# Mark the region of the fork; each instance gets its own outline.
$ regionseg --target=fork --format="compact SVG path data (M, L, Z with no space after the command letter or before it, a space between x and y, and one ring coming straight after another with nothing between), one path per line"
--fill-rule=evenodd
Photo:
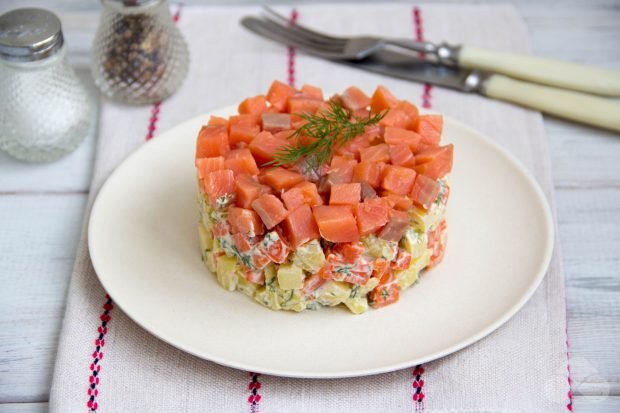
M409 40L384 38L370 36L338 37L318 32L297 23L292 24L288 19L270 8L264 7L265 13L261 18L245 17L241 22L245 27L281 43L285 43L320 57L335 60L361 61L384 49L394 49L423 56L427 60L442 65L481 70L492 73L497 73L525 80L557 87L608 96L620 96L620 73L612 71L579 64L537 57L500 52L465 45L453 46L446 43L439 44Z

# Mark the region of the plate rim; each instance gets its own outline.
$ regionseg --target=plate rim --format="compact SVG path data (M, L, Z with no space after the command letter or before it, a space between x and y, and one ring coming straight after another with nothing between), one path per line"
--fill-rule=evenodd
M160 140L168 135L174 135L175 130L184 128L190 125L202 123L209 115L228 113L232 113L237 109L235 104L214 109L176 124L154 139L146 142L120 162L105 180L98 190L88 216L87 235L88 250L95 274L105 291L119 308L136 324L153 336L173 347L196 357L227 367L280 377L314 379L326 379L362 377L392 372L445 357L481 340L498 329L511 319L530 299L539 287L547 272L553 255L555 240L555 221L547 198L536 180L516 157L507 151L485 134L466 124L447 115L443 115L446 122L464 130L502 155L527 182L534 192L543 212L545 232L548 236L542 260L534 277L523 295L506 311L499 317L480 331L444 349L425 356L374 368L352 369L341 372L304 372L276 369L271 369L233 361L207 352L194 351L183 344L177 343L172 339L161 336L154 329L147 327L149 321L139 319L126 310L124 304L115 300L115 295L97 271L97 260L92 251L94 227L97 223L97 214L102 196L108 189L127 164L131 163L134 157ZM421 113L439 113L435 111L421 110Z

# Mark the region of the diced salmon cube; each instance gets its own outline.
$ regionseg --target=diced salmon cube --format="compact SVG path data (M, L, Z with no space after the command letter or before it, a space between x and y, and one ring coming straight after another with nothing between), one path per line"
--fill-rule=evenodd
M392 145L407 144L414 153L417 151L421 141L421 136L415 132L395 127L385 127L384 136L385 144Z
M207 173L203 181L204 183L204 191L208 198L209 202L213 205L218 206L225 203L223 198L226 198L234 196L235 185L234 174L233 170L224 169Z
M309 276L304 280L304 284L301 290L304 295L308 296L312 295L315 291L328 281L328 280L322 277L317 273L316 273Z
M241 114L246 114L258 116L260 115L268 109L266 102L266 97L263 95L259 95L257 96L248 98L241 102L241 103L238 107L238 112Z
M383 86L378 86L371 98L370 104L372 112L377 113L393 107L397 105L398 101L391 93L387 88Z
M361 149L360 154L360 158L361 162L387 162L390 160L389 147L385 144L378 144L367 148Z
M265 274L263 269L257 270L251 270L247 269L243 274L244 278L249 282L261 285L264 285L265 281Z
M379 125L386 127L397 127L405 129L410 123L410 117L404 110L393 108L379 121Z
M411 199L417 206L427 210L431 207L433 202L437 199L440 191L440 185L436 180L421 174L416 176L416 178L410 194Z
M288 210L293 210L304 204L311 206L321 205L323 202L314 183L306 181L303 181L286 191L282 195L282 200L284 201L285 205Z
M388 222L379 233L378 237L390 241L394 241L398 242L402 237L407 229L409 225L410 220L407 212L401 211L392 210L388 213L390 214L390 218Z
M407 129L414 129L418 122L419 110L415 105L405 100L401 100L395 107L396 109L401 110L407 114L409 118L408 124L406 125Z
M229 140L231 145L235 145L240 142L250 143L260 131L260 127L258 124L258 118L253 115L246 114L244 115L231 116L229 120Z
M241 233L237 232L238 233L235 233L231 236L233 243L239 252L247 252L251 250L252 246L249 241L247 237Z
M267 95L267 99L271 104L274 108L281 112L285 110L287 102L290 97L294 96L296 92L294 88L282 82L276 80L272 84L269 90Z
M289 213L284 220L282 225L289 242L293 248L295 248L313 239L319 239L320 234L311 209L309 205L303 204L293 211Z
M313 214L318 226L321 236L327 240L333 242L355 242L359 240L359 235L356 221L350 206L329 206L321 205L313 208Z
M345 184L335 184L331 186L330 205L355 205L360 202L361 194L361 187L359 183L347 183Z
M453 163L453 144L431 148L417 154L415 170L419 174L425 175L432 179L438 180L450 172L451 172Z
M256 136L249 145L250 150L259 165L265 164L274 160L274 155L288 145L287 141L283 139L275 138L273 134L264 130Z
M305 114L311 114L316 113L319 108L325 107L325 102L319 100L293 97L288 99L287 106L288 113L296 115Z
M365 148L368 148L371 144L369 135L363 134L351 140L344 145L333 149L335 154L343 156L349 154L358 160L360 157L360 151Z
M212 157L202 158L196 159L196 166L199 178L203 180L207 173L214 171L223 169L225 168L224 157L220 156L216 157Z
M355 159L350 159L343 156L334 156L331 162L329 172L328 171L332 183L350 183L352 179L353 169L357 162Z
M389 191L383 191L382 198L386 200L390 206L398 210L404 211L408 211L412 206L413 202L408 196L400 195L394 193Z
M370 105L371 100L362 90L355 86L351 86L344 91L340 96L341 101L343 106L348 109L352 111L356 111L365 108Z
M275 196L271 194L263 194L251 203L252 209L258 214L265 225L269 230L284 220L288 213L281 201Z
M253 237L258 235L262 235L265 231L263 223L256 212L250 209L231 207L228 210L228 220L231 226L233 233L237 232L242 234L247 237Z
M382 188L399 195L406 195L410 192L414 182L416 174L416 171L412 169L400 166L388 165L386 167L383 175Z
M355 210L358 229L361 236L364 236L376 232L388 223L388 213L389 209L387 204L381 199L370 199L358 204Z
M266 113L262 115L262 129L273 133L285 130L291 130L291 115L284 113Z
M286 169L281 167L267 169L262 175L262 182L267 185L271 187L275 190L279 192L283 190L288 189L301 182L304 181L304 177L297 173Z
M385 165L384 163L372 162L364 161L355 165L353 169L352 180L355 182L364 182L368 183L371 187L376 188L380 187L382 179L382 172Z
M248 209L251 208L251 203L261 195L265 193L264 186L259 183L254 177L247 175L239 175L235 177L236 201L237 206Z
M208 126L228 126L228 119L226 118L215 116L210 116L208 123Z
M217 126L203 126L200 131L197 139L196 148L196 159L201 158L223 156L230 151L229 139L228 138L227 127L223 125Z
M406 143L395 145L389 145L389 150L391 162L394 165L412 168L415 164L415 158L410 148Z
M304 84L301 89L301 93L303 97L311 99L321 100L322 102L323 98L323 94L322 89L311 85L305 84Z
M226 168L234 171L236 175L246 174L251 175L258 174L259 170L257 166L256 162L249 149L245 148L233 150L226 155L225 164Z
M369 199L373 199L378 197L377 193L373 187L371 186L366 182L360 182L361 190L361 197L362 201Z
M290 211L294 210L301 206L305 204L305 200L302 191L298 188L294 187L282 193L281 197L287 209Z
M422 139L421 143L428 145L437 145L440 140L443 128L443 116L439 115L422 115L418 117L415 130L421 135Z

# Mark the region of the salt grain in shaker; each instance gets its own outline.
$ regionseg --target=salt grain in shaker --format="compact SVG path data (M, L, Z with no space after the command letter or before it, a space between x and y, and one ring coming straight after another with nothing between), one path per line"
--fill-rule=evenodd
M91 106L86 92L67 60L60 20L51 12L41 9L16 9L0 16L0 148L12 156L23 161L38 162L55 160L73 151L89 132L92 118Z
M104 7L92 51L92 71L95 82L106 96L122 102L134 104L147 104L163 100L175 92L185 78L188 68L188 48L175 24L165 0L101 0Z

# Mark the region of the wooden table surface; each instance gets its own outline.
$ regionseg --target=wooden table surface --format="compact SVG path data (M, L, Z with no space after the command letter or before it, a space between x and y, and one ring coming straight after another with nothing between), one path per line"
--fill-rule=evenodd
M63 317L66 291L77 245L93 166L95 137L93 132L76 152L56 163L39 165L22 164L0 153L0 393L0 413L12 411L46 411L59 331ZM545 117L545 124L552 160L560 238L568 299L568 326L575 412L620 412L620 135ZM534 53L620 70L620 0L573 1L527 0L514 3L528 26ZM98 21L99 4L77 0L4 0L0 5L0 14L11 9L31 5L51 9L61 16L72 62L85 82L89 85L94 103L98 99L88 71L88 52ZM196 0L183 3L223 3L223 0L202 2ZM232 3L252 3L252 1L236 0Z

